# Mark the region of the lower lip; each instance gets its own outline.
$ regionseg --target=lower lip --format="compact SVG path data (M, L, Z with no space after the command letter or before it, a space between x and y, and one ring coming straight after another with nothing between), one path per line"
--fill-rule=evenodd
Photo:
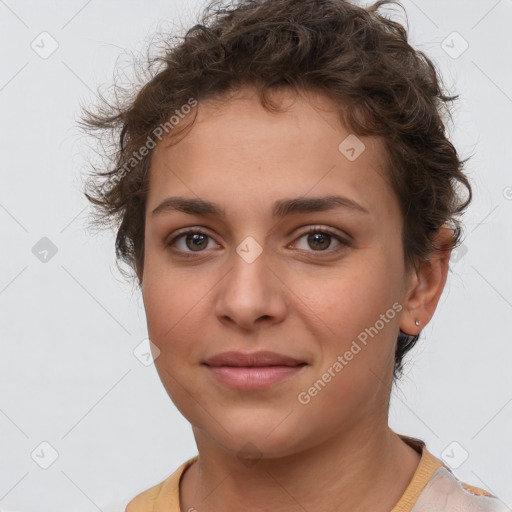
M240 367L218 366L220 367L207 366L208 369L218 381L230 387L247 390L264 388L275 384L297 374L305 365L299 365L297 366L278 366L256 367Z

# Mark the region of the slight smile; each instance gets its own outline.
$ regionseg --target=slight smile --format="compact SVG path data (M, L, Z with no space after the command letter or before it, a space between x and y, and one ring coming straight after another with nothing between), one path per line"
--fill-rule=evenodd
M277 353L266 351L251 353L236 352L232 351L218 354L208 359L204 364L216 380L229 387L239 389L254 390L268 387L299 373L308 363L297 359Z

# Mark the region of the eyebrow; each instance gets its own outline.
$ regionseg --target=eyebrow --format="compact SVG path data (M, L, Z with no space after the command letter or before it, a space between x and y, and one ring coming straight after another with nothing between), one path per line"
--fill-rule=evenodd
M303 213L319 212L341 208L356 212L369 214L370 212L363 206L351 199L337 195L323 196L325 197L309 198L302 197L275 201L272 210L272 216L275 218L283 218L294 214ZM211 216L226 219L225 210L215 203L198 198L168 197L155 208L152 212L152 217L167 212L177 211L192 215Z

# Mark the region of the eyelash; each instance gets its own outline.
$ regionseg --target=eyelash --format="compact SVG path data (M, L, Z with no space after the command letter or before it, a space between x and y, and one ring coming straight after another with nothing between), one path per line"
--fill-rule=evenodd
M341 244L333 249L320 250L316 251L310 250L310 251L299 249L300 251L304 251L310 253L314 253L322 257L321 254L326 254L331 255L341 250L345 247L350 245L349 241L342 238L337 234L329 229L321 226L312 226L306 231L300 234L295 240L299 240L307 235L320 233L325 234L337 240ZM208 238L213 239L209 234L197 228L189 228L179 233L168 242L164 242L166 247L170 248L180 239L187 235L198 234L206 235ZM206 250L198 251L183 251L179 249L174 249L183 255L183 257L195 257L196 254L200 254L206 252Z

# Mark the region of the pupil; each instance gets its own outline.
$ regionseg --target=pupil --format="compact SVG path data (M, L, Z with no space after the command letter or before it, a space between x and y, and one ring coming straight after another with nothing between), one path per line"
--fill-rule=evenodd
M330 235L327 235L323 233L314 233L309 236L308 242L313 240L313 243L321 242L323 241L324 242L320 248L320 249L324 249L328 247L329 245L328 238L329 240ZM318 246L317 244L317 248L319 248Z
M203 246L206 238L204 235L195 233L197 234L194 234L190 235L187 237L187 241L189 241L191 236L193 243L192 247L191 247L187 244L188 248L193 250L199 248L204 248L200 245L203 244Z

